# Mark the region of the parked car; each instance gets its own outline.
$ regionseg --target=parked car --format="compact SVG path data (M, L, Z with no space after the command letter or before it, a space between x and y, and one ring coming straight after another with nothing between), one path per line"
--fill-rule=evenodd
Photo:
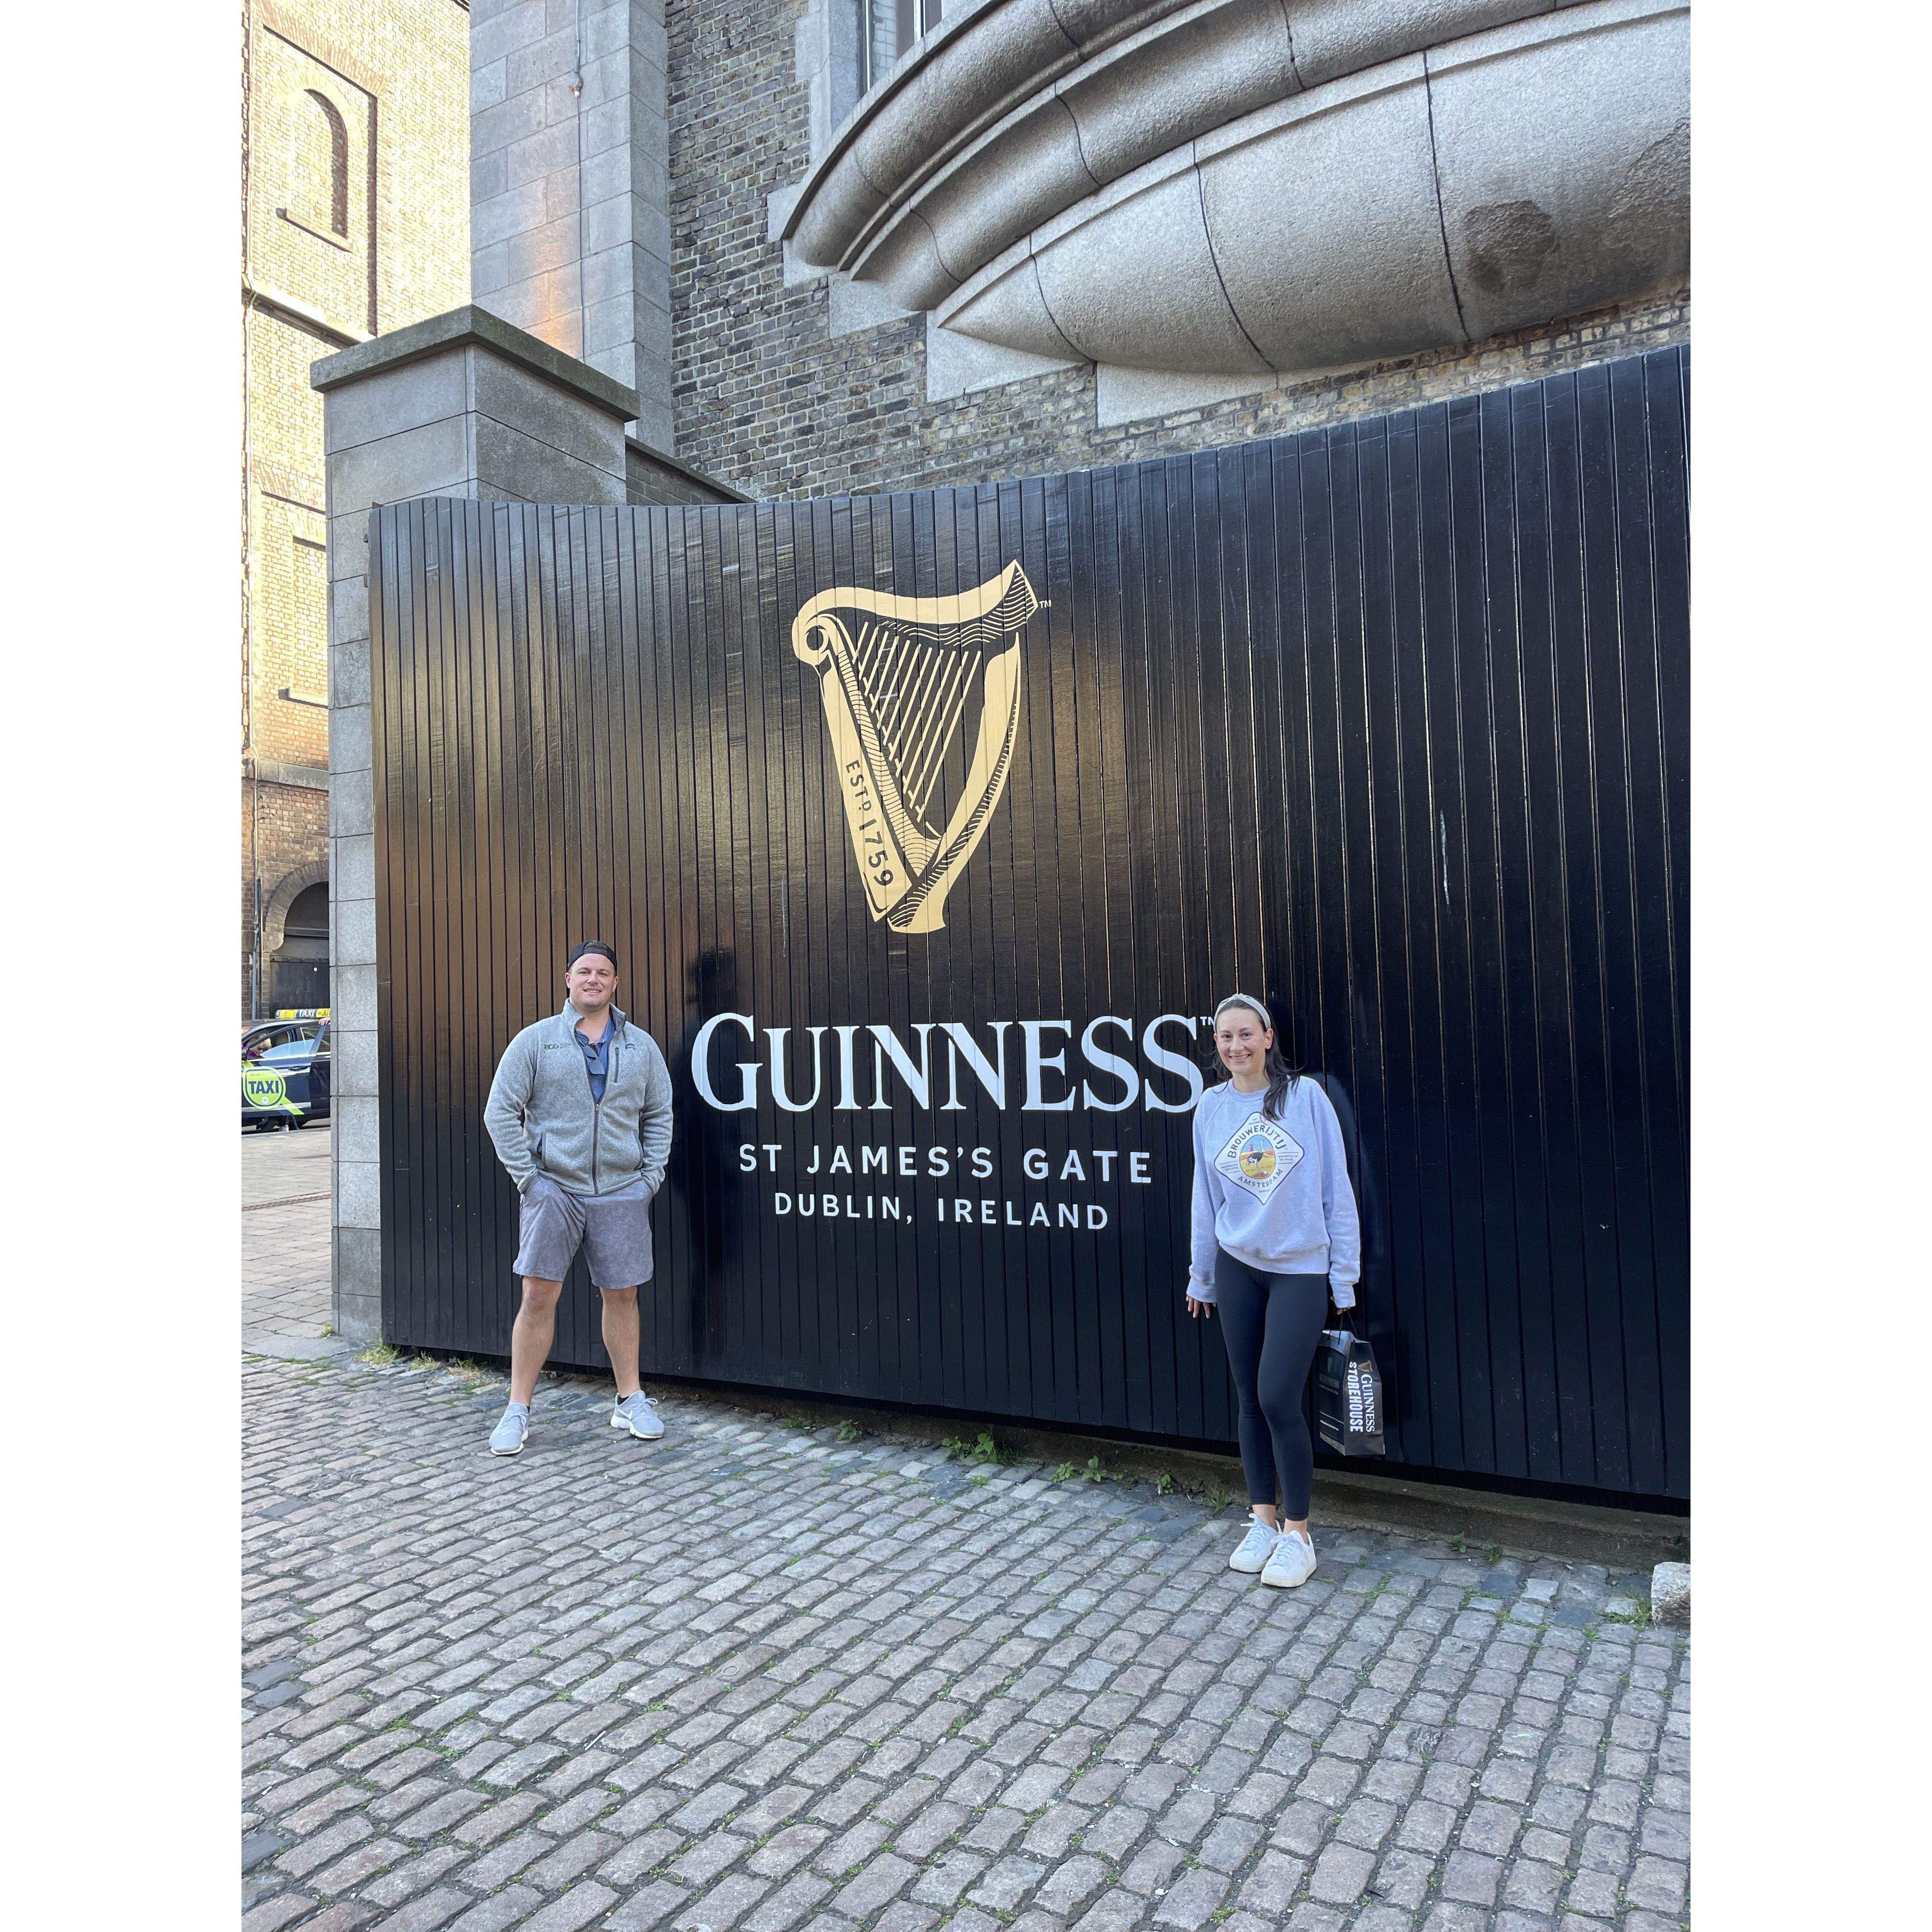
M327 1014L280 1012L269 1018L250 1022L244 1028L242 1037L242 1058L245 1062L258 1060L265 1052L290 1044L315 1039L327 1022Z
M244 1036L242 1073L242 1123L260 1131L283 1124L298 1128L329 1116L331 1058L328 1022L326 1020L280 1022L288 1030L273 1043L262 1045L251 1034Z

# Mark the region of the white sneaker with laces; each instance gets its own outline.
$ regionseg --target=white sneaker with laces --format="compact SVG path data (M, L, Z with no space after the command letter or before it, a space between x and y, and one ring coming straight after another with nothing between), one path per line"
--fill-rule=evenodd
M1292 1588L1306 1582L1316 1570L1317 1559L1311 1540L1299 1532L1284 1532L1279 1536L1272 1553L1261 1573L1260 1581L1265 1586Z
M1274 1550L1280 1532L1253 1516L1243 1540L1228 1559L1230 1569L1250 1575L1262 1571Z

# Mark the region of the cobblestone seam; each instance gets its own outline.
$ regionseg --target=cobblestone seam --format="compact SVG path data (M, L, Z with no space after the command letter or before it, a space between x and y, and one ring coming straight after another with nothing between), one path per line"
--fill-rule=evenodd
M608 1395L572 1380L540 1390L525 1456L493 1462L482 1447L502 1389L432 1369L255 1360L244 1368L244 1928L640 1932L1124 1932L1129 1927L1377 1932L1653 1932L1688 1924L1688 1646L1683 1633L1636 1626L1637 1580L1556 1562L1473 1556L1391 1534L1317 1531L1322 1568L1297 1592L1270 1592L1226 1569L1235 1512L1024 1467L970 1469L929 1452L800 1432L688 1396L666 1400L667 1437L650 1448L607 1427Z

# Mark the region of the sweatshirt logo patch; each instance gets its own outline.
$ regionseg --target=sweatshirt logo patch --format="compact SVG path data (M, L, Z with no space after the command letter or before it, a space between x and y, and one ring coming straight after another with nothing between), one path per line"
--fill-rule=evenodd
M1216 1170L1232 1184L1240 1186L1264 1203L1304 1156L1304 1150L1280 1124L1256 1112L1240 1124L1215 1160Z

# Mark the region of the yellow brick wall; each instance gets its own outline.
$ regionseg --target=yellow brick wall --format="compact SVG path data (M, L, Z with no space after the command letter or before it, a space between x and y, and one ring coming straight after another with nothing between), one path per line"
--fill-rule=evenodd
M275 767L327 766L327 592L322 402L308 386L310 364L344 345L464 304L469 298L468 10L455 0L244 0L242 307L244 632L238 709L244 786L242 1000L248 1014L256 908L297 871L327 857L323 796L254 776Z

